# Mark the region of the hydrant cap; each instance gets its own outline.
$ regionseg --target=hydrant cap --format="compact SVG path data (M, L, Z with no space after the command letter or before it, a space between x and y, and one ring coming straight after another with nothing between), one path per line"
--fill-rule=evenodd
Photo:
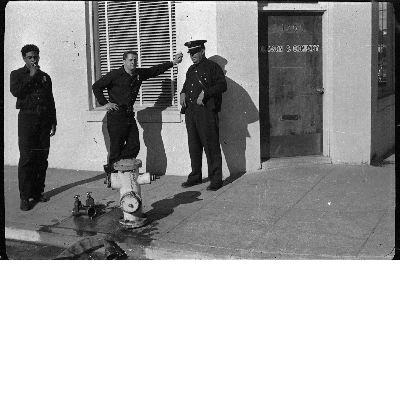
M138 159L122 159L114 163L114 169L118 171L129 171L139 169L142 165L142 161Z

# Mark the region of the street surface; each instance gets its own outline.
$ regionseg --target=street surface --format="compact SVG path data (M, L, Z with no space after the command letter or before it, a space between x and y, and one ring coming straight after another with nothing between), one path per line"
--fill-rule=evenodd
M32 242L26 242L10 240L6 240L6 247L7 255L9 260L53 260L65 250L65 248L47 245L39 244ZM99 260L103 259L100 254L94 252L89 255L83 255L78 258L81 260Z

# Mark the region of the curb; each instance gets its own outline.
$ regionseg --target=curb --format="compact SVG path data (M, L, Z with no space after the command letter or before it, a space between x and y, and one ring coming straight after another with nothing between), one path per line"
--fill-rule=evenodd
M152 240L149 245L133 244L126 242L117 241L118 245L124 250L129 258L139 260L223 260L227 261L234 260L242 261L249 260L278 260L282 261L317 260L389 260L392 258L375 257L360 257L323 255L260 251L240 249L233 249L217 247L208 247L196 244L186 244L171 242L166 242L159 240ZM99 233L84 236L80 236L56 233L40 232L34 230L5 227L5 237L9 240L16 240L28 242L34 242L38 244L67 248L82 240L90 238L99 240L109 236L109 234ZM92 251L104 251L97 248Z
M8 240L16 240L28 242L33 242L39 244L56 246L61 247L68 247L77 241L77 237L72 235L65 235L52 233L42 232L35 230L6 227L5 228L5 238Z

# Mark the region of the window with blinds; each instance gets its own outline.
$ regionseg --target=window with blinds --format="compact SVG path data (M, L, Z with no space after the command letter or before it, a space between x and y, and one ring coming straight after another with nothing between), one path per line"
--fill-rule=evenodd
M94 14L97 19L98 35L98 55L100 62L100 74L104 75L111 70L119 68L123 64L122 56L125 51L132 50L138 52L138 67L146 68L172 60L176 50L175 1L97 1L95 5ZM143 83L136 102L141 105L167 107L178 104L176 87L177 67L175 66L164 73Z

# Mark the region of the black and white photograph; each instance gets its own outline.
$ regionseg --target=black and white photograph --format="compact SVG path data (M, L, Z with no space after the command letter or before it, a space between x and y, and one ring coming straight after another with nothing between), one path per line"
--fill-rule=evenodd
M121 399L349 399L399 400L392 383L399 371L399 306L397 262L400 257L400 246L396 231L396 136L400 131L400 1L36 1L7 1L3 7L4 79L3 190L0 210L2 218L0 301L5 358L3 378L9 390L3 400Z
M395 2L366 2L98 1L10 1L5 8L4 181L6 256L11 259L105 260L163 260L168 259L223 260L392 260L395 256L395 130L400 123L395 110L395 38L400 36L399 7ZM35 21L27 26L24 15Z

